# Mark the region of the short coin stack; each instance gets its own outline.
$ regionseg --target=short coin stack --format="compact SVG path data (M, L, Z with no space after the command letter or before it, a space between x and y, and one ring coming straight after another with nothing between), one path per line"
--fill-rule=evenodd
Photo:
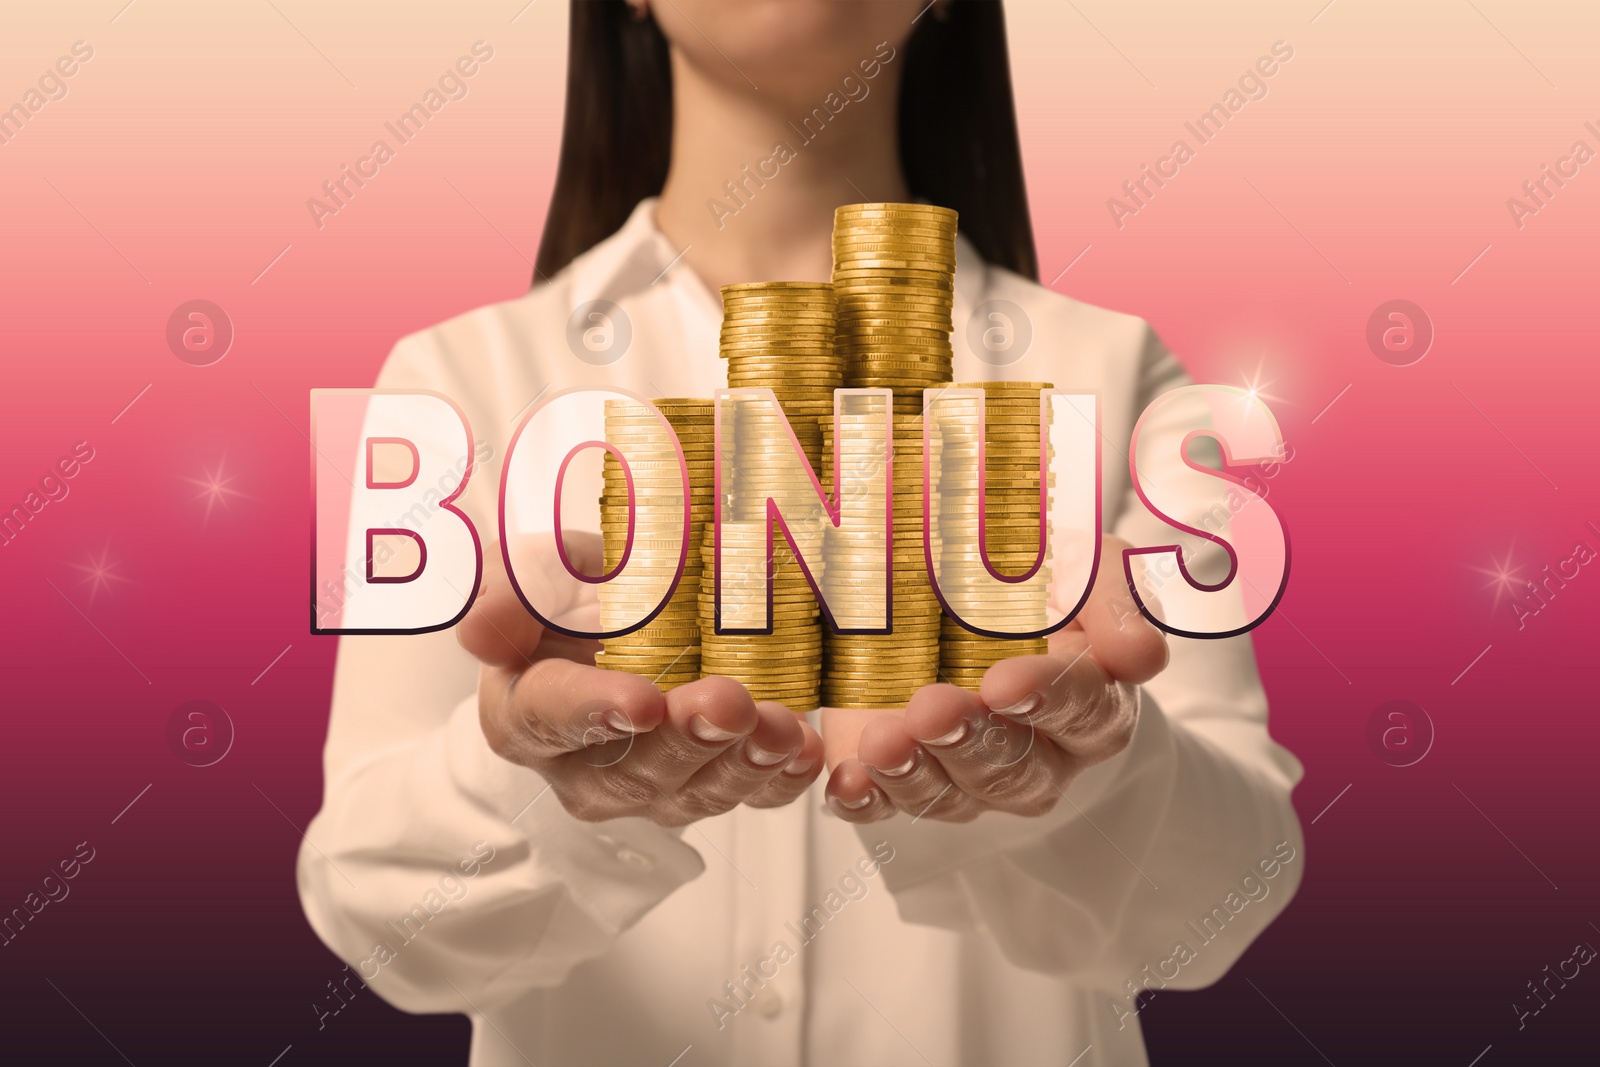
M882 635L825 633L822 701L831 708L903 708L916 690L937 680L940 651L940 605L926 574L923 531L923 416L894 415L891 601L892 633ZM883 560L884 542L880 532L851 535L830 526L823 528L829 604L883 605L884 590L871 563ZM884 451L872 431L874 421L881 427L882 415L842 414L836 418L841 435L838 458L842 470L865 478L860 494L866 514L875 514L884 497ZM833 486L835 425L824 426L824 486ZM937 451L930 457L937 468L941 458Z
M820 707L822 635L818 605L810 586L781 534L774 535L771 569L773 573L770 634L716 634L717 619L714 528L708 522L700 546L704 574L699 593L699 614L702 643L700 665L703 676L719 675L735 679L747 687L753 699L781 702L797 713ZM766 566L743 570L725 568L722 574L723 619L728 619L730 605L765 602L767 594ZM722 523L720 527L726 551L738 547L757 552L764 561L768 521ZM801 547L815 559L821 555L815 539Z
M957 383L955 388L985 390L985 536L988 561L1000 575L1015 576L1026 572L1037 559L1040 542L1040 390L1051 388L1050 383L1028 382ZM998 588L987 572L975 537L980 508L976 475L980 443L975 433L944 426L944 477L939 510L945 534L941 557L940 585L948 597L961 597L961 617L984 630L1042 629L1046 626L1050 568L1049 525L1045 527L1045 558L1039 572L1027 581ZM1022 655L1039 655L1047 652L1047 638L1018 639L990 637L972 632L947 615L941 622L940 659L942 680L976 691L985 670L1002 659ZM959 416L969 426L976 424L977 400L952 395L936 401L939 417ZM953 529L971 530L971 539L954 540ZM949 476L952 471L964 471L959 480Z
M708 527L700 545L705 571L699 600L703 637L702 674L728 676L745 684L755 699L780 701L798 712L820 706L821 626L817 600L781 532L768 518L767 499L805 500L804 510L784 507L784 522L813 565L813 577L822 580L820 533L824 513L803 467L819 465L821 446L820 418L832 411L834 389L842 385L842 361L834 351L835 301L831 284L792 282L725 286L720 352L728 362L728 388L771 388L780 408L747 394L736 394L723 406L724 460L721 534L726 558L764 561L755 567L724 566L722 577L723 625L734 625L731 605L766 603L766 541L771 526L773 583L771 634L717 634L714 533ZM804 462L792 453L790 430L806 456Z
M664 690L701 677L698 601L701 583L700 533L712 519L713 449L712 400L673 398L652 401L675 430L689 470L691 538L682 576L668 603L647 626L624 636L605 640L595 665L644 675ZM681 489L682 473L674 456L671 462L630 464L635 495L634 540L628 565L620 575L599 586L602 626L609 630L633 620L658 599L663 576L677 569L682 546L683 516L676 506L662 505L662 493ZM605 455L600 506L605 569L608 574L621 559L628 532L628 487L621 467L614 455ZM605 440L627 451L630 445L662 449L670 441L659 421L632 402L606 401Z
M833 236L833 281L838 307L837 352L844 361L846 386L893 389L896 413L921 414L924 388L948 383L953 375L951 339L957 214L949 209L921 204L858 204L836 208Z
M820 447L819 418L833 412L833 390L843 384L843 360L833 347L836 324L834 289L830 283L778 282L723 286L724 313L720 344L721 356L728 361L728 387L764 387L773 390L803 450L815 468ZM771 418L749 428L751 435L760 434L767 450L787 446L787 437Z

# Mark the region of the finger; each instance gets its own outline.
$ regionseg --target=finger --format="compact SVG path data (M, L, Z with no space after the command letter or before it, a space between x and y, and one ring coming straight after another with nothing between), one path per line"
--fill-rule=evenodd
M670 796L718 756L744 742L763 720L746 687L729 678L708 677L676 687L666 693L666 715L659 728L638 737L627 759L614 769L649 782L658 791Z
M683 784L734 746L754 729L759 713L744 687L726 678L706 678L674 688L664 695L665 713L654 729L634 734L620 734L597 728L591 731L589 746L560 756L550 777L564 806L577 817L592 821L628 815L645 815L664 825L683 825L718 812L710 809L690 810L676 797Z
M1086 604L1075 620L1079 622L1094 657L1112 678L1137 684L1146 681L1160 672L1167 665L1168 649L1165 634L1145 617L1130 591L1124 567L1123 551L1130 545L1120 538L1108 536L1103 539L1097 575Z
M467 614L456 627L456 635L461 646L482 662L502 666L513 666L525 663L534 653L544 633L544 628L516 597L507 574L500 542L496 541L483 552L483 576L477 597Z
M755 727L743 740L732 744L686 781L673 799L680 808L696 820L729 811L758 792L781 774L783 770L800 752L806 742L805 734L796 715L783 705L775 702L755 704L758 717Z
M998 662L985 673L980 690L983 701L1002 716L1027 724L1085 765L1103 760L1122 750L1130 740L1138 715L1138 687L1113 680L1086 649L1072 657L1053 655L1016 657Z
M480 675L479 698L480 724L491 748L505 759L525 765L657 728L667 714L667 700L648 679L624 672L605 670L563 659L538 659L522 671L486 666Z
M537 658L561 658L592 666L595 664L595 657L602 647L598 640L573 637L553 631L547 631L541 640L536 654Z
M1074 771L1066 755L1030 722L990 710L978 694L952 686L928 686L914 694L906 710L906 728L959 791L980 805L1017 814L1036 815L1049 811L1060 798L1061 789Z
M897 812L896 807L876 785L860 760L852 757L844 760L832 768L825 791L826 802L830 811L844 821L855 823L868 823L891 817Z
M745 801L748 805L758 808L771 808L784 806L798 799L820 775L823 765L823 738L805 721L785 710L798 721L805 738L800 751L782 770L783 771Z
M939 761L928 753L912 736L903 717L880 717L867 724L860 737L860 760L872 780L898 810L911 815L914 821L923 817L956 822L970 821L980 813L982 805L955 784Z

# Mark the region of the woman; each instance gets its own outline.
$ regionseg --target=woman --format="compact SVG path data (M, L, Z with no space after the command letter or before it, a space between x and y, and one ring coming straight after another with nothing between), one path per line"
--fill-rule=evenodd
M645 679L592 667L593 646L544 631L513 597L491 549L481 598L455 633L342 640L325 765L326 797L299 859L301 899L315 931L389 1001L412 1012L465 1011L474 1019L472 1064L1143 1064L1136 993L1214 982L1288 901L1300 879L1300 830L1288 797L1301 769L1267 734L1265 701L1247 638L1167 641L1135 612L1116 571L1121 543L1170 543L1171 534L1130 492L1123 457L1134 419L1153 396L1187 380L1143 321L1062 298L1037 285L998 2L574 0L565 141L534 287L523 299L475 311L399 343L379 379L383 388L436 390L454 399L498 459L520 414L548 387L621 386L641 395L708 396L726 380L716 351L722 283L829 277L832 210L841 203L922 199L960 211L955 323L956 380L1043 380L1099 392L1105 438L1106 563L1088 606L1043 656L1007 660L988 672L980 693L929 686L901 713L823 711L806 719L713 677L662 694ZM966 323L990 301L1007 301L1031 323L1032 348L1013 363L970 345ZM459 504L480 529L495 529L497 469L478 469ZM1172 426L1164 447L1180 448L1185 427Z

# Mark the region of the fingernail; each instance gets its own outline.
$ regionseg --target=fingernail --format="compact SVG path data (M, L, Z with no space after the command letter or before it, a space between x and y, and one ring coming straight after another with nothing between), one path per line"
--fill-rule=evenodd
M1022 717L1027 715L1037 708L1041 702L1041 697L1036 693L1031 693L1016 702L1006 707L993 709L995 713L1009 717Z
M622 732L632 734L642 732L642 728L636 725L623 713L617 709L611 709L604 713L604 721L611 727Z
M689 729L693 736L707 742L722 742L732 740L742 735L737 732L729 731L717 726L702 715L696 714L691 719L689 723Z
M964 739L969 734L970 726L967 720L962 720L950 731L936 738L922 740L922 744L944 747L953 745Z
M774 765L788 758L788 753L772 752L761 747L752 739L747 741L744 746L744 755L754 764L765 767Z
M856 801L850 802L838 797L833 798L839 805L847 809L853 810L857 810L870 804L873 798L873 794L869 792Z
M786 766L782 773L793 776L802 776L810 772L816 763L816 759L803 759L797 757Z
M914 749L908 757L902 764L892 768L874 767L872 769L883 775L890 777L900 777L910 773L916 762L916 753Z

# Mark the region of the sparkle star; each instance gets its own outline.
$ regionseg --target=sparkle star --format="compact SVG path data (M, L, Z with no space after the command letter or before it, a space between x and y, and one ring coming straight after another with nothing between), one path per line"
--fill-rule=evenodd
M246 496L243 492L232 487L235 477L226 473L226 461L225 457L217 462L214 470L206 468L201 478L187 478L183 480L200 488L201 492L196 495L195 500L205 502L205 512L204 519L208 521L215 509L219 506L226 509L231 498Z
M85 564L70 564L75 569L81 571L85 576L80 583L89 587L89 603L91 607L97 595L103 589L109 590L113 583L131 581L116 571L116 564L109 559L109 542L97 557L90 553Z
M1504 560L1491 560L1491 567L1474 567L1470 569L1490 579L1484 585L1484 589L1491 589L1494 593L1494 608L1498 609L1503 599L1510 596L1523 587L1524 583L1520 576L1522 567L1514 563L1514 544L1507 550Z
M1250 406L1248 400L1275 401L1280 399L1269 394L1265 391L1265 387L1272 384L1271 382L1262 383L1261 378L1263 367L1259 365L1253 376L1246 377L1241 371L1241 380L1247 396L1247 417Z

